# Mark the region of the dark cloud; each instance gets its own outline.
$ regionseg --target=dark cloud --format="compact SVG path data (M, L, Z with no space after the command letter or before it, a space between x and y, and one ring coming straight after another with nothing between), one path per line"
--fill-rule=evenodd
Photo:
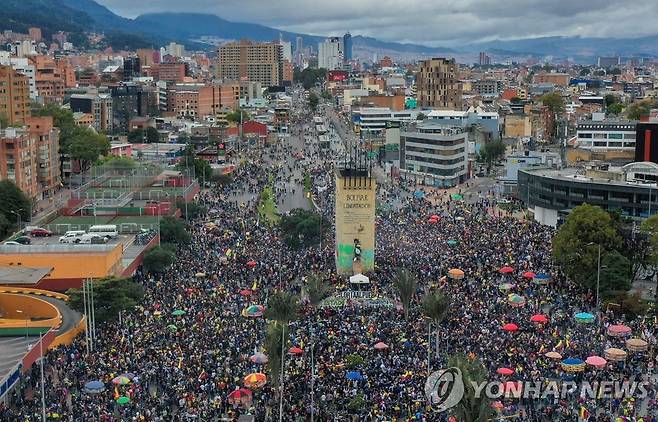
M152 0L141 2L130 0L97 0L122 16L134 17L142 13L167 11L212 13L229 20L259 23L287 30L322 35L328 35L350 31L354 34L373 36L383 40L417 42L432 45L457 45L480 40L508 39L561 35L632 37L657 34L654 23L658 17L658 0L593 0L587 1L573 0L336 0L321 2L310 0L190 0L183 2L179 0Z

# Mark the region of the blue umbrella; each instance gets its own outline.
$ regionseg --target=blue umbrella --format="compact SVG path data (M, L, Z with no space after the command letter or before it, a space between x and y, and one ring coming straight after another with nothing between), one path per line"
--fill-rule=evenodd
M360 372L356 371L349 371L346 376L348 380L362 380L363 378L363 377Z
M94 381L90 381L85 384L84 387L84 391L91 394L94 394L102 392L105 390L105 386L102 382L95 380Z
M575 318L577 322L587 323L592 322L595 318L594 314L583 312L575 314Z
M580 365L584 364L584 361L580 359L571 357L571 358L564 359L562 363L565 365Z
M418 190L414 192L413 195L416 198L423 198L425 197L425 193L421 191Z

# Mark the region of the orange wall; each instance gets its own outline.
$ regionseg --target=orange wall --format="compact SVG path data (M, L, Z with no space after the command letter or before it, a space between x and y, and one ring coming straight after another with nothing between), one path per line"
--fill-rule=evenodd
M36 297L3 293L0 293L0 327L5 328L44 327L59 327L61 324L61 314L55 306L43 300ZM22 313L16 312L19 310L23 311Z
M0 266L21 265L27 267L53 267L53 269L45 279L68 279L75 278L79 279L88 277L99 278L111 275L120 268L122 253L122 245L118 244L115 248L108 252L104 253L92 252L60 253L6 253L0 255Z

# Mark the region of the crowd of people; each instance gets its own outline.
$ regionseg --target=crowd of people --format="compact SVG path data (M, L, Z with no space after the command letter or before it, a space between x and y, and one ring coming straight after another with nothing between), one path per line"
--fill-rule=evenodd
M428 405L423 388L430 371L446 367L448 357L459 353L482 362L492 380L546 380L568 376L557 362L545 357L547 351L558 351L565 357L588 358L612 346L623 347L623 341L605 335L607 326L621 322L631 327L633 337L642 337L655 347L655 325L642 319L628 321L610 312L595 309L593 297L565 278L551 260L552 228L491 212L493 201L485 196L469 203L453 200L444 191L424 189L428 195L414 195L414 184L386 181L379 189L378 201L382 205L376 219L376 269L369 275L371 296L398 300L393 281L398 269L405 269L419 281L407 318L400 306L375 306L365 301L344 301L341 306L310 306L304 299L305 278L318 273L335 295L350 289L348 279L335 275L333 234L330 230L320 244L293 250L284 244L278 228L264 223L257 210L260 191L274 181L279 205L304 181L298 176L312 173L326 178L333 169L332 154L321 154L313 137L308 110L301 104L292 118L293 137L302 143L277 145L249 153L235 171L230 184L203 191L196 200L208 211L190 223L191 244L178 246L176 262L163 273L147 273L139 269L133 278L145 287L144 301L136 308L123 313L121 319L100 327L95 351L86 355L84 337L46 354L46 411L53 421L202 421L235 420L248 413L258 421L279 420L279 397L283 395L283 421L332 420L394 421L448 421L451 412L438 413ZM577 421L582 408L589 409L589 420L612 421L622 415L630 421L656 421L656 409L649 398L655 397L651 375L652 353L633 353L626 362L610 363L603 369L588 368L575 379L644 379L652 383L648 400L589 400L575 396L526 401L503 397L493 416L520 421ZM303 299L300 314L289 326L286 348L297 347L302 353L286 354L283 386L272 384L267 364L254 363L249 357L264 350L265 318L245 316L244 310L251 305L267 305L268 297L278 291L293 291ZM39 421L42 407L34 375L14 395L10 404L0 411L2 421ZM423 296L439 289L450 298L448 317L437 327L429 327L419 303ZM264 386L253 390L253 400L243 405L230 404L227 396L243 385L245 375L261 372L269 378ZM319 211L332 221L334 188L314 192ZM578 311L598 314L595 322L585 326L573 318ZM548 283L537 284L522 274L529 271L551 275ZM95 379L104 384L105 391L89 393L83 387ZM524 306L512 306L507 299L511 292L525 298ZM548 323L538 325L529 320L535 314L547 315ZM463 279L446 277L452 268L464 271ZM520 329L511 333L501 329L505 323L516 323ZM513 369L513 375L503 377L495 372L502 367ZM125 373L128 383L114 384L112 380ZM512 273L500 274L502 266L511 266ZM116 397L128 397L127 403L119 404ZM304 159L289 159L297 151ZM347 372L360 374L348 379Z

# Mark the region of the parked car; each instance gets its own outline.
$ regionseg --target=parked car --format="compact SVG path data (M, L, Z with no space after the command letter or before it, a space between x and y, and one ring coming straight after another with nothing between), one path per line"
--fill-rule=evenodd
M15 241L7 241L3 243L5 244L3 245L16 246L21 246L21 244Z
M24 245L28 245L31 243L31 239L29 237L25 236L20 236L18 237L13 240L20 244Z
M33 228L29 233L31 236L36 237L48 237L52 236L53 232L49 230L42 228Z
M67 231L64 235L59 237L59 242L62 243L80 243L80 237L86 233L84 230L77 230L73 231Z
M86 244L102 244L107 243L109 237L101 236L92 233L88 233L81 236L80 235L79 242L77 243Z

